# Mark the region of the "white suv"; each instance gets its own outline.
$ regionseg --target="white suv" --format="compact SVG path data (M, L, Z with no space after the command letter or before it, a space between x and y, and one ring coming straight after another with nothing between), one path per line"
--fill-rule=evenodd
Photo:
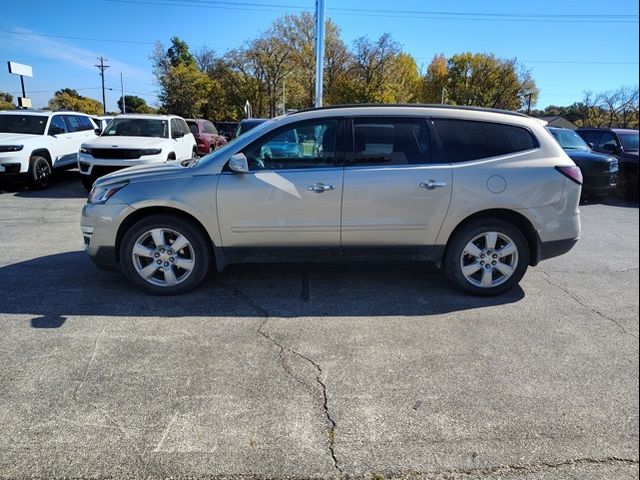
M82 113L20 110L0 111L0 178L25 180L33 188L46 188L50 182L53 169L76 167L78 150L81 144L96 137L96 126L88 116Z
M78 157L78 165L84 187L89 190L96 179L103 175L120 169L143 164L160 164L169 161L180 161L190 159L196 156L196 141L184 119L174 115L152 115L126 114L119 115L113 119L99 137L81 145Z
M297 260L323 262L333 259L404 259L436 262L458 288L478 295L495 295L516 286L529 266L571 250L580 235L579 201L582 181L581 172L539 121L521 114L468 108L417 105L337 107L303 111L267 121L200 160L121 171L97 180L82 214L81 225L87 252L97 265L107 267L119 266L131 281L149 291L162 294L182 293L200 284L213 263L219 271L230 263Z

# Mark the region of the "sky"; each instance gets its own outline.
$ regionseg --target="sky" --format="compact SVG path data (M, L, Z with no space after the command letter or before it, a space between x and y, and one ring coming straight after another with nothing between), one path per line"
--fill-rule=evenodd
M541 92L536 107L570 104L581 99L585 90L599 92L639 84L638 0L545 0L535 1L501 0L440 2L432 0L326 0L327 16L338 25L347 44L362 36L374 39L388 32L424 69L435 54L451 55L468 51L493 53L502 58L517 58L532 74ZM116 111L123 75L125 94L136 94L156 106L156 87L149 58L156 40L168 45L170 37L179 36L194 49L207 45L221 55L267 29L273 20L286 14L314 9L314 0L70 0L61 2L46 0L4 1L0 18L0 91L20 96L20 78L7 72L6 60L32 65L34 78L25 78L27 93L35 108L44 108L56 89L73 88L83 95L101 100L100 76L96 65L100 56L108 60L105 78L108 111Z

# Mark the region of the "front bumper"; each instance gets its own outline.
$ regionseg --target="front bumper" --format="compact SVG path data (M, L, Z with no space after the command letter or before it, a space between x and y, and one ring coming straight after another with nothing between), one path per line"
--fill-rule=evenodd
M15 154L16 152L11 153L0 153L0 175L15 175L28 172L28 159L26 160L22 157Z
M135 159L105 159L95 158L89 154L78 153L78 167L81 174L96 177L102 176L117 170L139 165L156 164L162 164L166 160L160 155L146 156Z
M113 269L117 266L116 244L118 231L122 221L135 209L127 204L113 204L107 203L101 205L85 204L81 216L81 229L83 237L85 250L94 264L100 268Z

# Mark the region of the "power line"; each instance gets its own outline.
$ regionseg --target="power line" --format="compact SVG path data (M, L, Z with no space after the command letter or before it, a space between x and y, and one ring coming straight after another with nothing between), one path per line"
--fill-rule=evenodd
M12 31L0 30L0 34L1 33L12 35L23 35L41 37L59 38L68 39L79 40L92 41L107 42L116 43L131 44L152 45L155 43L151 42L133 41L125 40L121 40L98 38L79 37L59 35L45 34L26 32L16 32Z
M564 23L638 23L638 15L618 14L614 15L610 14L538 14L514 13L462 12L407 10L363 9L354 8L334 7L328 9L337 15L354 16L433 19L444 20L461 20L515 22ZM111 2L135 4L215 9L222 10L238 10L284 12L290 12L291 10L312 11L312 8L277 4L263 4L240 2L231 2L212 0L175 0L171 4L169 0L162 1L126 0L106 0Z

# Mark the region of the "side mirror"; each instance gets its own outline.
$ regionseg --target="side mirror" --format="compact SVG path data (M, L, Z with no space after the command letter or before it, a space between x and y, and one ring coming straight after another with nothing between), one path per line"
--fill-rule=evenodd
M247 157L242 153L238 153L233 155L230 159L228 163L229 169L237 173L248 173L249 169Z
M180 131L176 131L172 132L172 138L175 139L182 138L184 137L184 133Z
M100 134L101 136L102 130L99 128L95 128L94 131L95 134L99 136Z
M595 144L592 142L588 142L588 144L589 148L593 150L594 148L595 150Z
M60 127L58 127L53 125L49 127L49 135L52 136L58 135L64 133L64 129L63 129Z
M615 145L611 144L606 144L601 148L606 151L608 152L617 153L619 152L619 148Z

